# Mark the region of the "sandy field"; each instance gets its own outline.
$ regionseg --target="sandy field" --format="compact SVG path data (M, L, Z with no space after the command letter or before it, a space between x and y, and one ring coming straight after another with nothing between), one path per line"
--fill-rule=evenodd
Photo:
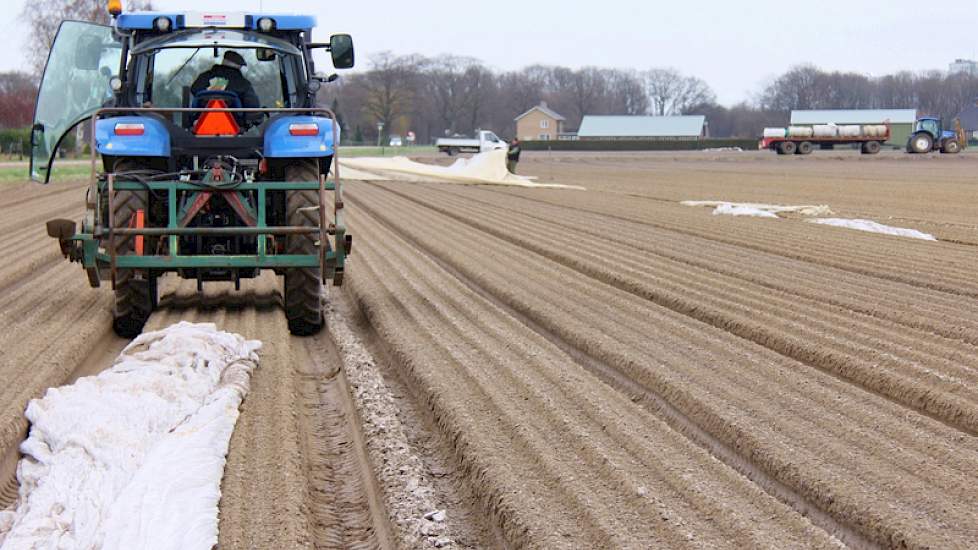
M345 195L354 248L343 288L329 288L328 331L306 339L289 336L281 306L281 282L270 274L246 283L238 294L230 284L210 283L199 296L194 282L167 275L149 329L183 320L206 321L265 343L233 437L222 487L220 548L978 548L978 154L914 156L889 151L874 157L827 151L796 158L755 151L741 153L525 153L518 170L542 181L585 186L585 191L416 183L348 182ZM81 216L85 181L0 186L0 408L0 507L12 504L18 491L13 469L27 428L23 407L47 389L105 369L126 343L110 331L111 290L90 288L82 269L65 261L43 227L48 218ZM829 206L833 217L865 219L933 234L936 243L814 224L793 213L777 219L715 216L710 208L683 206L685 199Z

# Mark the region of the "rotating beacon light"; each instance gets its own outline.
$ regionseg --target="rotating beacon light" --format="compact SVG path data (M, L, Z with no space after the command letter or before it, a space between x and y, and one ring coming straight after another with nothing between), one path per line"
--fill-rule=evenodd
M109 0L107 6L109 14L113 17L118 17L122 13L123 9L122 0Z

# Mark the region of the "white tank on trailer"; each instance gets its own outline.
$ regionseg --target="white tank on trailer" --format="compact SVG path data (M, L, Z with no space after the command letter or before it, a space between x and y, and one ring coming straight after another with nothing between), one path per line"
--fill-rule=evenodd
M838 135L841 137L857 137L862 135L862 130L861 126L857 125L843 125L838 127Z
M886 131L887 129L886 125L867 125L863 127L863 133L868 136L875 137L882 137L886 135Z
M763 137L768 138L781 138L786 137L788 131L784 128L780 128L770 127L768 128L764 128Z
M812 137L814 134L813 128L806 126L790 126L788 129L788 137L798 137L802 138L807 137Z
M825 124L823 125L813 125L814 137L838 137L838 126L834 124Z

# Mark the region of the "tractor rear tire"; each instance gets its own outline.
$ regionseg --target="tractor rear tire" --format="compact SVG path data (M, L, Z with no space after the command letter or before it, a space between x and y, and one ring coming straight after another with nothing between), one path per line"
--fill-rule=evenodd
M956 154L960 152L961 148L960 144L957 140L953 139L948 139L944 144L941 150L942 153L951 154Z
M157 304L157 277L145 270L117 269L115 283L115 301L113 311L113 328L116 334L124 338L134 338L141 333L146 322ZM147 217L149 213L148 191L116 191L113 198L113 219L116 228L129 227L138 210L142 210ZM116 256L131 255L136 251L136 236L116 236L114 243ZM139 162L128 159L119 159L112 170L118 172L144 170L148 167Z
M907 151L914 154L922 154L931 152L933 148L933 139L931 135L925 132L921 132L911 136L908 142Z
M308 336L318 333L324 325L322 298L323 287L321 269L316 268L289 268L284 270L284 306L290 332L298 336ZM288 226L311 226L318 227L320 222L318 191L303 190L301 191L288 191L286 199L287 221ZM297 160L285 168L285 181L319 181L319 163L315 160ZM292 255L319 255L318 234L287 235L286 244L286 253Z

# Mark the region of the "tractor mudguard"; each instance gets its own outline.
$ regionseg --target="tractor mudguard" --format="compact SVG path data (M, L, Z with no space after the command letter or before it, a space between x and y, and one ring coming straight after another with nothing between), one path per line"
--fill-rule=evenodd
M98 152L104 155L131 157L169 157L171 152L171 141L169 132L162 122L151 117L127 116L96 120L96 147Z
M329 118L316 116L288 116L275 119L268 124L264 134L264 156L268 158L318 158L332 156L334 152L333 131L332 122ZM312 123L316 125L316 134L309 133ZM304 135L294 135L300 131L295 127L301 127Z

